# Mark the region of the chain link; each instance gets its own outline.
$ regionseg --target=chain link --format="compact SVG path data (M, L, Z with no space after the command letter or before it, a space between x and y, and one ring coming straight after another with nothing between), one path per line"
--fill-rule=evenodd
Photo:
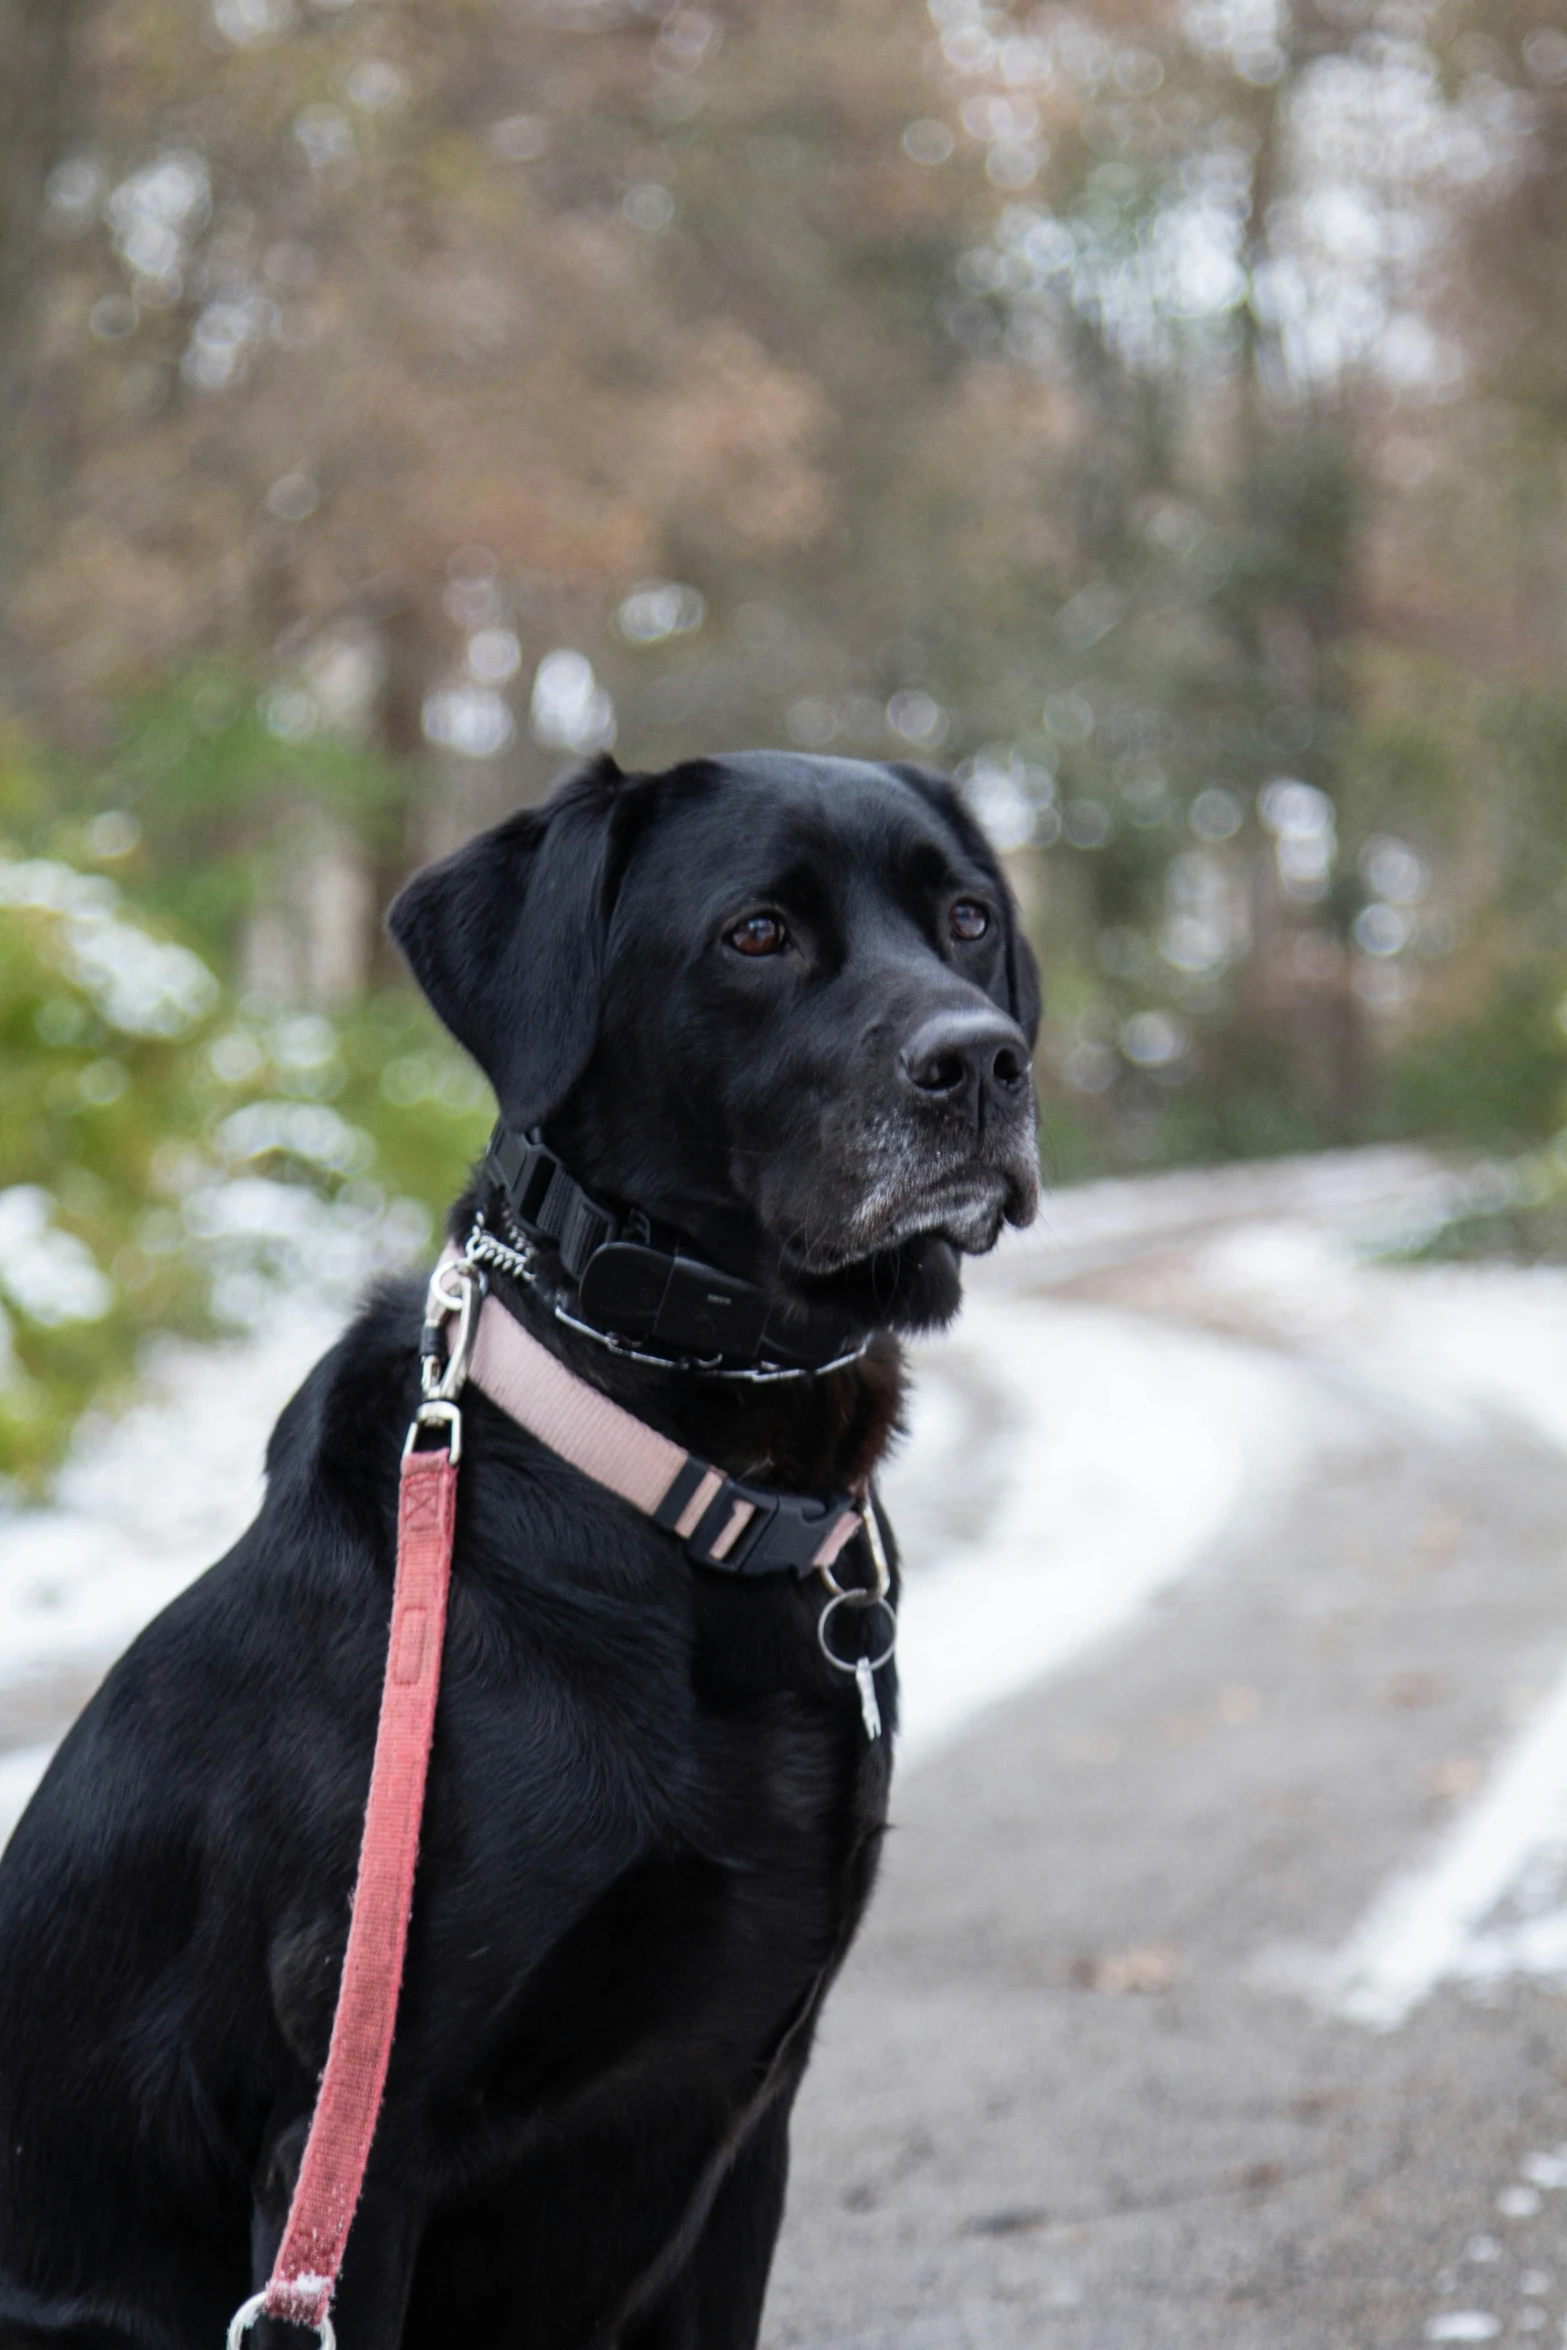
M463 1252L469 1261L488 1265L529 1286L562 1326L596 1343L618 1359L653 1368L684 1371L748 1384L767 1385L817 1377L852 1365L865 1355L874 1333L868 1334L858 1347L819 1366L784 1366L766 1363L744 1367L725 1366L721 1356L707 1358L661 1354L638 1347L629 1340L585 1322L545 1290L539 1276L537 1248L518 1234L513 1242L505 1241L490 1231L481 1212L476 1218Z

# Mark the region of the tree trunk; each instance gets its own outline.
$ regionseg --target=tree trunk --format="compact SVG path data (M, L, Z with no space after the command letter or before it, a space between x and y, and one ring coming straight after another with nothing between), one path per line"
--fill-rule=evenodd
M5 609L5 590L21 557L16 481L28 449L30 338L42 273L45 183L75 126L81 98L74 69L81 31L97 0L0 0L0 297L0 617ZM0 698L15 682L14 648L8 645L0 618Z

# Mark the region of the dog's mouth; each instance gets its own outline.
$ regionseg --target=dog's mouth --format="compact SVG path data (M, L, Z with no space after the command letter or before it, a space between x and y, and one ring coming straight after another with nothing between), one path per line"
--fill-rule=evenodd
M961 1255L983 1255L995 1246L1004 1223L1022 1226L1031 1221L1038 1205L1038 1173L1033 1151L1021 1145L999 1160L971 1159L934 1171L909 1164L885 1169L868 1185L837 1229L807 1229L785 1242L780 1253L785 1270L809 1279L828 1277L924 1238L942 1239Z
M910 1199L878 1232L873 1246L881 1252L927 1235L935 1235L945 1239L962 1254L981 1255L994 1246L1014 1200L1014 1186L1001 1174L989 1170L981 1177L943 1187L933 1197Z

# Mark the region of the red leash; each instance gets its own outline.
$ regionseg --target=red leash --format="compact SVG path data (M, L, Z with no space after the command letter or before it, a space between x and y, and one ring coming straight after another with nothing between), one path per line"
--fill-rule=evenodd
M416 1415L401 1466L396 1570L387 1663L347 1946L325 2069L283 2236L268 2285L239 2308L229 2326L228 2350L236 2350L259 2314L316 2329L325 2350L336 2342L329 2314L377 2123L394 2036L438 1693L454 1530L461 1424L454 1398L463 1386L476 1318L478 1276L465 1269L458 1299L432 1285L431 1320L439 1308L461 1317L450 1365ZM446 1449L415 1450L420 1430L442 1422L449 1430Z

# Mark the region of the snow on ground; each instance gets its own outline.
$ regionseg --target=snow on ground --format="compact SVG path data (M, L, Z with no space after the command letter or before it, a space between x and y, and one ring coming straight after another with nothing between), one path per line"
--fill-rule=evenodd
M1507 1172L1487 1163L1459 1170L1412 1146L1331 1152L1103 1181L1045 1195L1035 1226L1007 1241L1005 1254L1028 1260L1029 1279L1055 1281L1131 1258L1218 1226L1282 1221L1332 1232L1361 1246L1383 1248L1416 1245L1459 1211L1478 1202L1505 1199L1510 1188Z
M1236 1227L1211 1241L1195 1260L1194 1278L1213 1303L1243 1325L1289 1344L1293 1353L1388 1406L1472 1433L1497 1415L1513 1420L1553 1447L1567 1448L1567 1270L1487 1264L1412 1267L1365 1263L1336 1234L1296 1221L1268 1221Z
M1301 1221L1268 1220L1229 1229L1205 1245L1189 1275L1214 1307L1243 1329L1288 1344L1295 1364L1313 1370L1347 1401L1360 1394L1382 1411L1473 1439L1503 1420L1556 1450L1567 1450L1567 1272L1483 1264L1412 1268L1360 1263L1339 1236ZM1493 1762L1486 1787L1380 1892L1338 1952L1297 1955L1274 1970L1328 2009L1376 2030L1396 2029L1441 1982L1464 1982L1479 1996L1521 1973L1567 1984L1567 1673L1566 1667L1544 1701Z
M114 1423L91 1425L59 1482L57 1506L0 1517L0 1719L7 1689L58 1673L105 1667L152 1616L229 1547L253 1517L262 1495L264 1449L272 1423L304 1374L342 1326L342 1311L300 1298L286 1301L257 1336L216 1346L168 1345L150 1362L144 1398ZM9 1833L49 1760L52 1743L0 1753L0 1840Z
M1494 1768L1489 1785L1420 1862L1388 1886L1337 1954L1320 1966L1299 1969L1300 1985L1322 2005L1379 2031L1398 2027L1441 1980L1494 1984L1516 1973L1567 1979L1567 1909L1560 1906L1487 1930L1486 1923L1510 1896L1527 1895L1526 1878L1548 1854L1555 1857L1558 1894L1560 1853L1567 1826L1567 1679L1564 1673L1552 1694Z
M883 1484L909 1567L899 1641L903 1764L922 1763L988 1707L1065 1665L1131 1618L1202 1557L1237 1512L1289 1480L1330 1424L1318 1395L1285 1361L1256 1349L1106 1310L1002 1295L989 1286L971 1300L955 1335L920 1350L911 1445Z
M284 1306L262 1336L221 1346L171 1345L153 1362L144 1399L116 1422L90 1432L60 1481L58 1505L0 1520L0 1685L59 1663L107 1659L119 1651L148 1618L225 1551L252 1518L261 1499L264 1446L279 1409L340 1326L341 1316L298 1300Z

